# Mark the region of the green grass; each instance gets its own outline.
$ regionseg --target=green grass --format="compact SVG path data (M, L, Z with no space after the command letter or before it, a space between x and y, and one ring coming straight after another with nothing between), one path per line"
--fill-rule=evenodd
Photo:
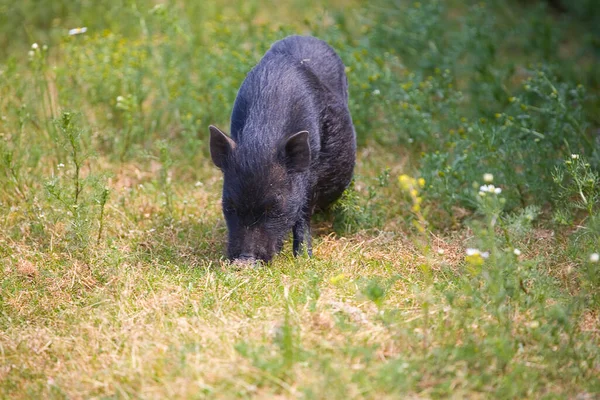
M560 15L540 2L380 1L368 5L357 2L168 2L110 1L0 4L0 398L595 398L600 392L600 264L591 255L600 252L600 143L598 139L598 22L594 2L579 0ZM242 269L224 260L226 229L220 209L221 175L208 156L208 124L226 126L239 84L273 41L292 33L313 34L330 42L347 65L352 113L360 143L354 184L330 212L313 220L314 258L292 257L291 240L269 266ZM69 28L88 26L85 34L68 36ZM480 187L493 183L502 193ZM493 175L493 182L484 182L484 173Z

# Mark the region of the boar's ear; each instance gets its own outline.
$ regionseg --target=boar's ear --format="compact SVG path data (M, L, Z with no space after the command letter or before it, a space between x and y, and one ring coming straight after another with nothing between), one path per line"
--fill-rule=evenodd
M219 129L212 125L209 127L210 133L210 152L212 160L217 167L221 169L224 169L227 160L229 156L235 147L235 142Z
M284 150L284 161L286 166L290 172L300 172L304 171L309 167L311 158L309 142L309 135L307 131L301 131L292 135L285 141Z

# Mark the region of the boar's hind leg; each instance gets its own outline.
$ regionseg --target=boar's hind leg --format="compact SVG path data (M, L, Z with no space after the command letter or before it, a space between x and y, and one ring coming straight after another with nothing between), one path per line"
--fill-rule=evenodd
M302 244L305 243L305 244L309 257L312 257L312 242L310 228L310 216L301 218L294 226L292 230L293 234L293 252L294 256L298 256L300 253Z

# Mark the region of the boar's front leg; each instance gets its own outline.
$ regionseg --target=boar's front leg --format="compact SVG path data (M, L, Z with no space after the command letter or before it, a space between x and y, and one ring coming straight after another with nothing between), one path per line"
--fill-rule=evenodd
M298 256L301 250L302 243L306 243L305 244L309 257L312 257L312 241L310 227L310 215L302 217L293 227L292 231L293 233L293 252L294 256Z

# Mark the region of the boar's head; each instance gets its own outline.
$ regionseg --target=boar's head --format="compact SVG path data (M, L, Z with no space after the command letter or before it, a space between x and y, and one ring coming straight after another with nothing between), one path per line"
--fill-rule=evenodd
M253 262L259 260L267 262L282 248L285 237L300 218L307 202L308 174L311 158L308 132L304 131L295 133L283 138L272 148L262 143L237 143L217 128L210 126L210 151L213 162L224 173L224 179L222 200L223 212L228 228L228 257L232 260L236 260Z

